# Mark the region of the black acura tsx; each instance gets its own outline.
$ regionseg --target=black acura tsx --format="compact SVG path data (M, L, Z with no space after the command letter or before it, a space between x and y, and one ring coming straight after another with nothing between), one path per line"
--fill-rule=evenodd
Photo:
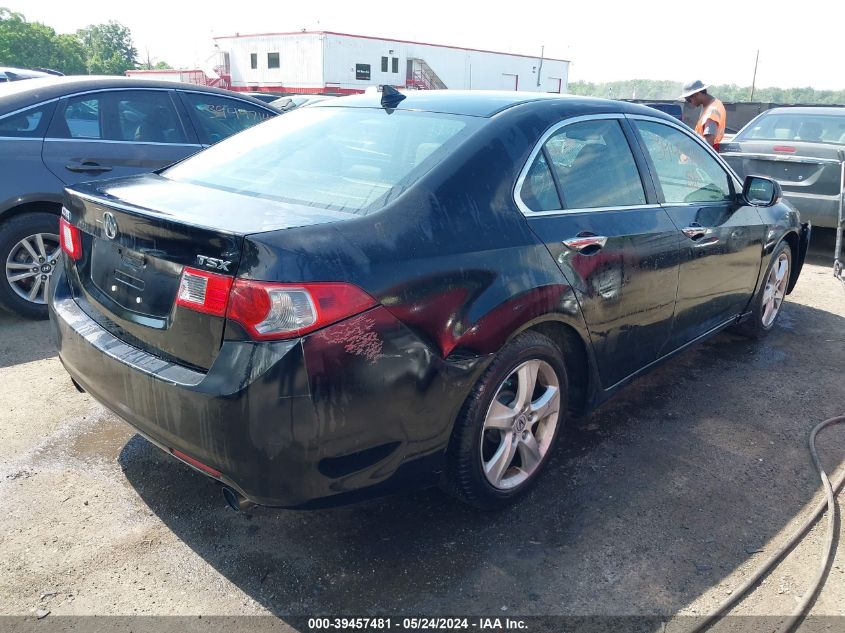
M621 102L523 93L424 91L403 94L386 87L383 92L331 100L270 120L158 173L72 186L66 190L60 230L65 267L50 283L50 313L62 361L74 382L164 450L224 484L231 503L291 507L340 503L402 489L438 484L478 508L497 508L523 493L537 478L571 415L587 412L655 364L728 326L758 338L771 330L804 262L810 230L772 180L750 176L742 183L720 157L680 122L651 108Z

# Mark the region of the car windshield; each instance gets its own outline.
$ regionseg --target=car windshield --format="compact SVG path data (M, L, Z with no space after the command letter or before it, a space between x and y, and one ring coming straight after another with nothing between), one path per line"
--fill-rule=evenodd
M762 116L746 129L742 131L735 140L782 140L824 143L845 144L845 111L842 116L789 113L773 113Z
M315 107L299 109L240 133L163 172L165 178L226 190L247 195L361 214L380 209L416 181L471 132L482 124L482 120L472 117L424 112L392 111L376 108Z

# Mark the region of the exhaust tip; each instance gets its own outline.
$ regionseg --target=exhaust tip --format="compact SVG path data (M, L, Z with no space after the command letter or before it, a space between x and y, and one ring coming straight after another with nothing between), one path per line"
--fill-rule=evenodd
M256 504L248 500L231 488L227 486L223 486L223 496L228 506L237 512L246 512L255 506Z

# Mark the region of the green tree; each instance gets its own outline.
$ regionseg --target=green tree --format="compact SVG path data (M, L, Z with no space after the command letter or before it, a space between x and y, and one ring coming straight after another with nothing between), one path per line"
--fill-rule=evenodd
M681 82L634 79L633 80L596 83L582 81L569 83L570 94L618 99L677 100L682 88ZM754 89L754 102L789 104L810 104L845 105L845 90L835 91L828 91L815 90L811 87L797 88L788 88L771 87ZM733 84L711 85L708 91L713 95L726 102L748 102L751 97L751 87Z
M78 31L76 35L81 43L86 55L86 66L89 74L101 74L122 75L127 70L137 68L137 51L132 41L131 34L128 28L115 21L110 21L104 24L91 25Z
M66 74L78 75L87 73L85 51L81 43L73 34L60 34L54 38L54 55L47 67L58 70Z
M5 8L0 8L0 61L6 65L27 67L34 66L47 66L54 60L54 41L56 34L54 30L42 24L27 22L23 15L12 12Z

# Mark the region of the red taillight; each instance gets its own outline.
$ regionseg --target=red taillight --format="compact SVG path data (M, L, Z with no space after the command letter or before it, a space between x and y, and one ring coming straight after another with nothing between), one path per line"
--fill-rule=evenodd
M232 286L227 317L243 326L253 339L262 340L284 339L302 335L355 315L376 305L375 300L356 286L344 283L329 283L285 284L237 279Z
M64 218L60 218L60 242L63 252L73 260L79 260L82 256L82 244L81 233L79 229L68 222Z
M173 455L211 476L219 478L221 476L221 472L195 459L176 449L170 449Z
M773 151L781 153L796 153L796 148L792 146L779 145L773 147Z
M198 312L221 317L225 315L229 298L229 294L233 279L226 276L186 267L183 271L176 301L177 305L186 307Z

